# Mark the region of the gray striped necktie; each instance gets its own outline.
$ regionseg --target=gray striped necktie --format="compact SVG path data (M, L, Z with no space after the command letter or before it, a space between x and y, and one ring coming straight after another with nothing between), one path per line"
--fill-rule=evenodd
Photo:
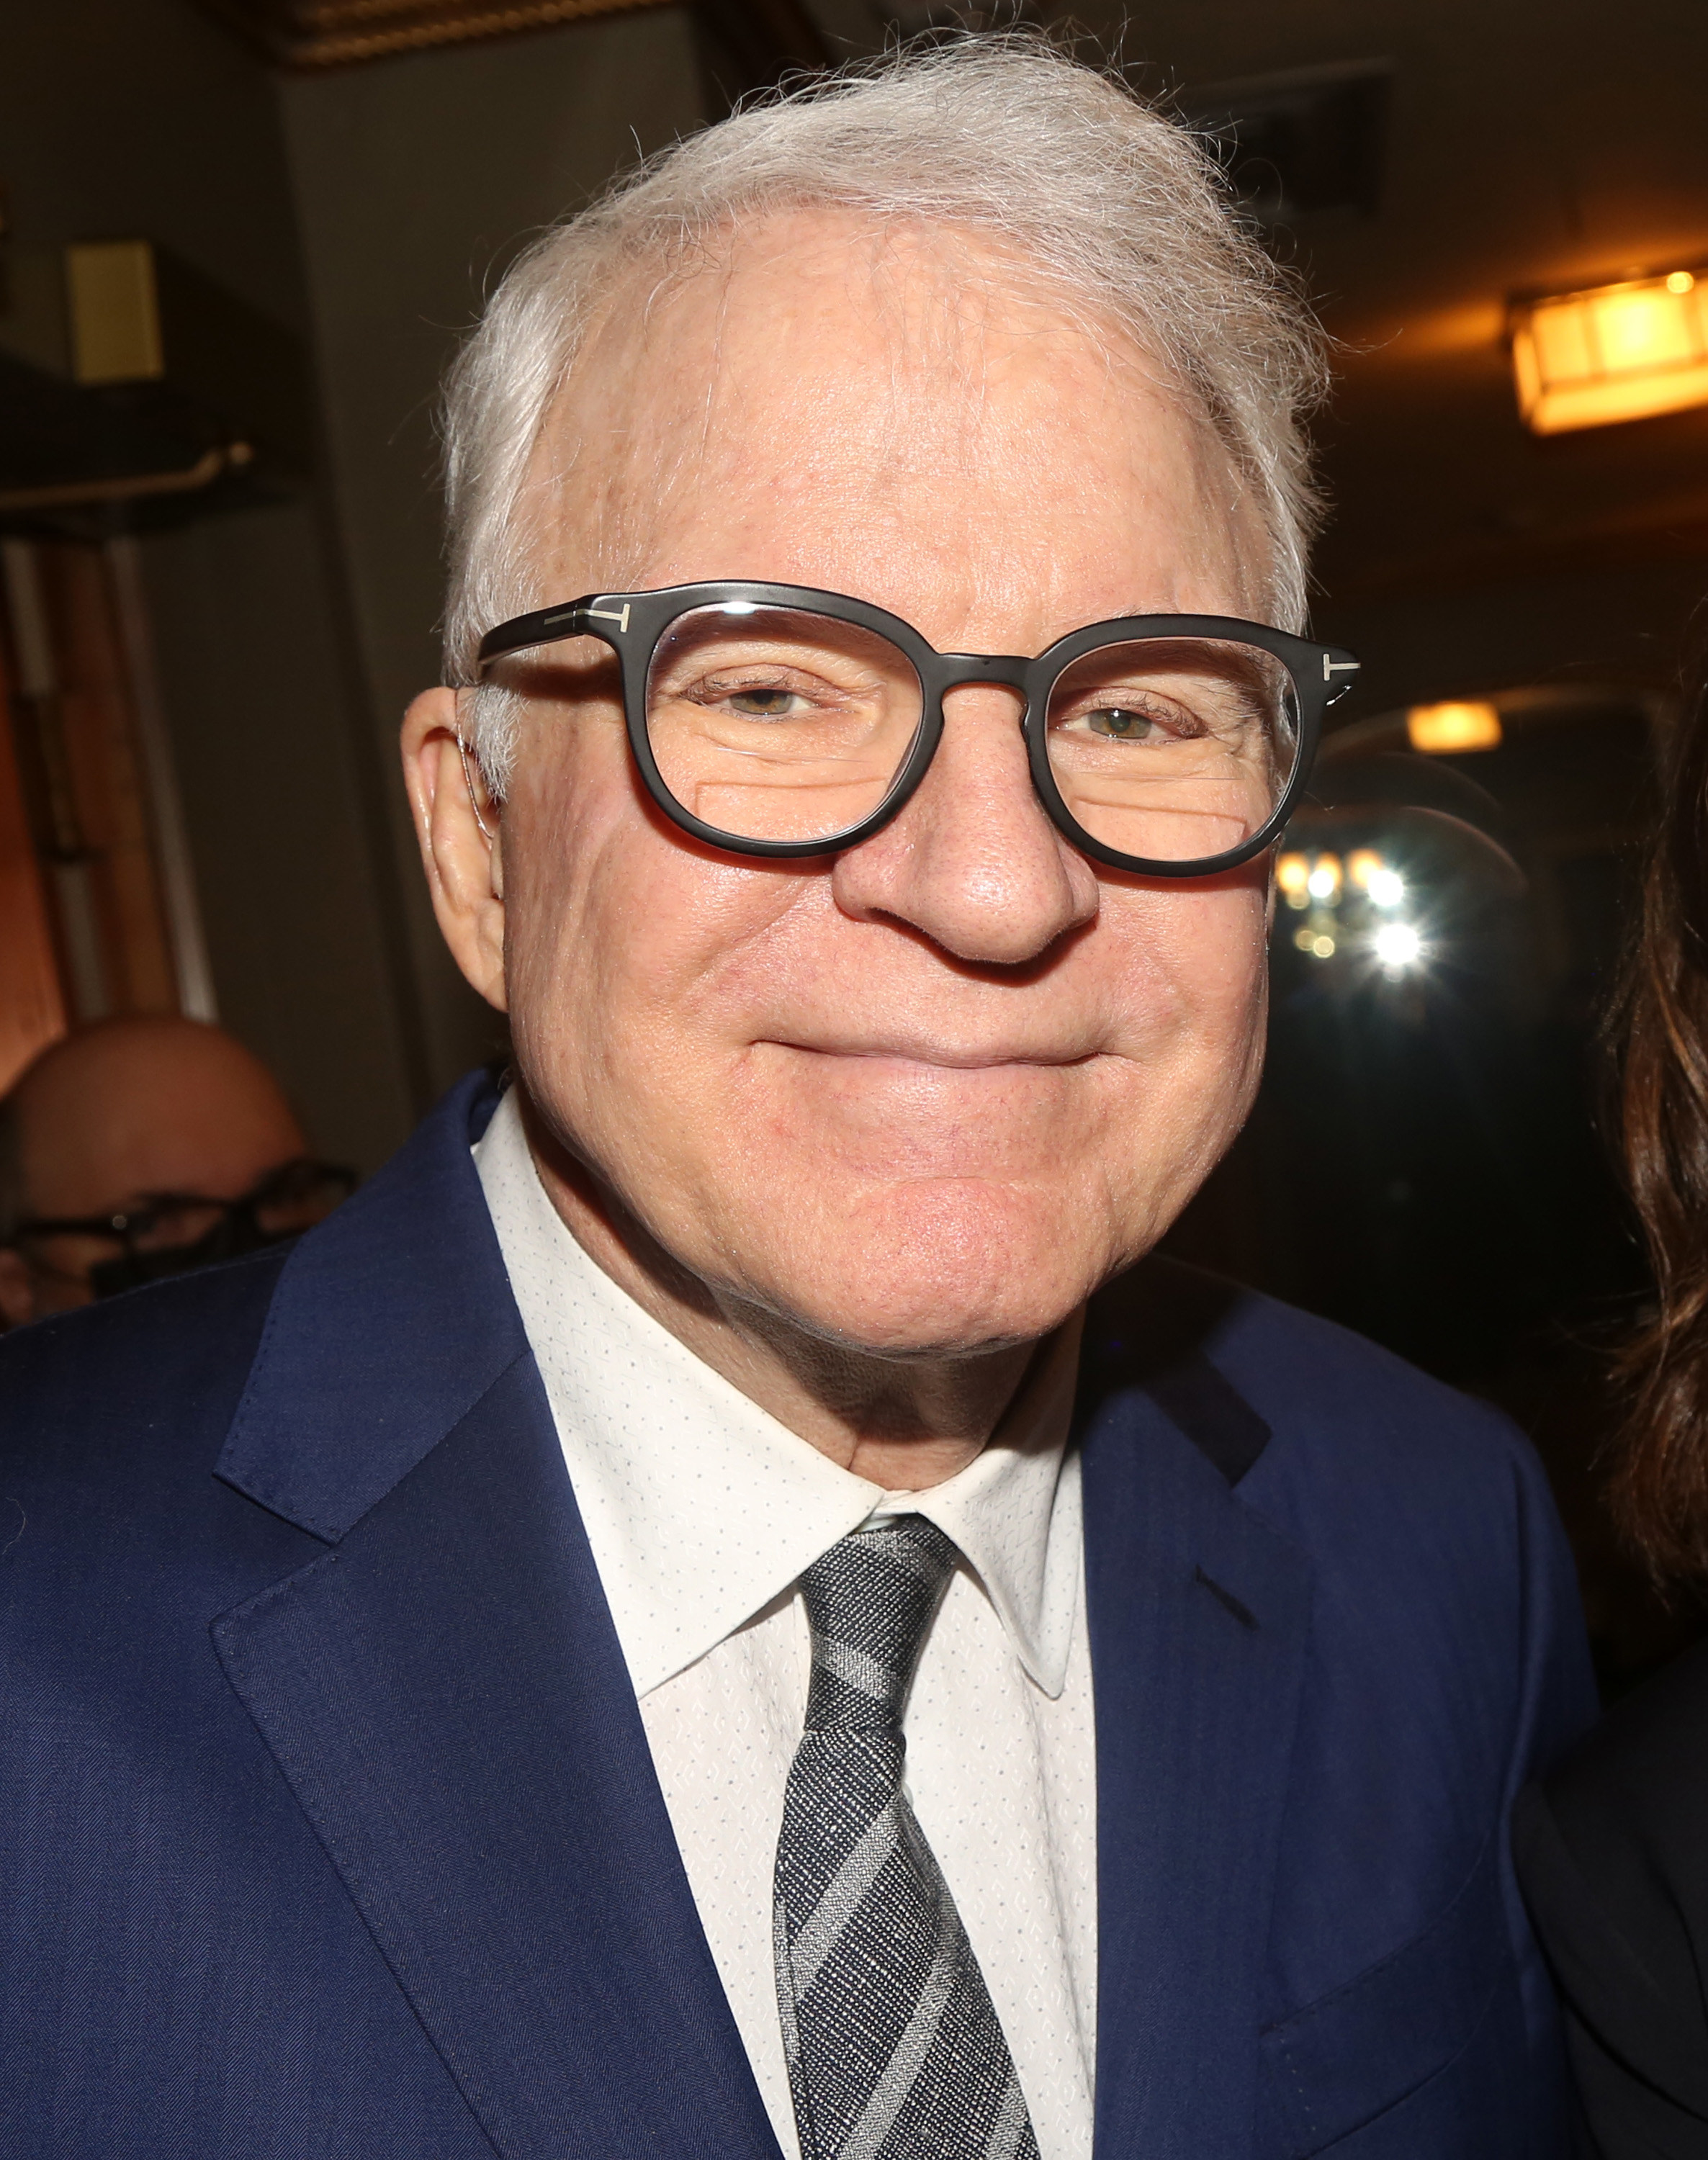
M806 1728L790 1773L776 1862L774 1919L780 2012L803 2160L1038 2160L1036 2138L1005 2038L951 1894L903 1790L902 1711L924 1640L958 1557L953 1541L921 1516L886 1519L839 1541L800 1581L813 1645Z

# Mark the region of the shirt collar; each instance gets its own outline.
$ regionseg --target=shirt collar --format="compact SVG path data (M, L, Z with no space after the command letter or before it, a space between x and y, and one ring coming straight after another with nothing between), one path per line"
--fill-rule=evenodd
M1077 1459L1066 1456L1080 1327L1077 1316L1048 1342L990 1443L966 1469L929 1492L892 1493L838 1467L726 1381L650 1316L589 1257L558 1216L535 1171L514 1089L506 1096L473 1153L527 1334L538 1364L589 1542L637 1695L644 1695L685 1669L788 1590L808 1565L875 1514L921 1513L952 1538L983 1585L1025 1668L1049 1695L1061 1693L1079 1599L1080 1503Z
M1020 1390L986 1446L964 1470L926 1492L885 1494L877 1513L924 1514L952 1539L982 1583L1030 1676L1053 1699L1064 1684L1079 1591L1082 1546L1079 1459L1065 1448L1073 1405L1083 1316L1077 1312L1041 1347Z

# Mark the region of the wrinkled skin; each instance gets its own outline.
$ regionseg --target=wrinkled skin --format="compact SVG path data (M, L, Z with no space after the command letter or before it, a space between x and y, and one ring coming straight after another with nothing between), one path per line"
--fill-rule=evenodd
M405 759L441 926L470 982L510 1016L537 1161L561 1215L597 1259L704 1358L833 1458L893 1488L919 1488L954 1472L984 1445L1040 1339L1163 1233L1231 1141L1259 1077L1265 994L1266 860L1209 881L1150 882L1093 866L1057 834L1031 791L1013 693L984 687L953 693L937 760L907 808L876 837L831 860L770 865L720 854L687 839L651 806L626 752L613 670L591 640L549 655L551 697L529 707L506 802L476 809L456 756L453 693L427 693L405 723ZM610 309L541 438L527 493L538 530L537 599L733 576L831 588L892 609L942 650L1033 653L1082 623L1141 611L1264 612L1264 542L1227 456L1112 325L1097 338L1070 325L1019 267L962 235L883 233L844 214L799 212L747 230L697 273Z

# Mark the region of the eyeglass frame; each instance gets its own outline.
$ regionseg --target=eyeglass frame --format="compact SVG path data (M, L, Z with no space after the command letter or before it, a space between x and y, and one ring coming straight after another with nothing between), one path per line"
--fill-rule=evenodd
M628 745L651 797L673 824L709 846L753 858L803 859L839 853L870 839L905 807L931 766L943 733L943 699L953 689L984 683L1017 689L1025 699L1021 719L1034 789L1056 829L1081 852L1110 868L1142 875L1178 878L1212 875L1247 862L1272 845L1282 832L1310 775L1326 710L1350 690L1360 664L1350 652L1264 625L1226 616L1171 614L1109 619L1072 631L1036 657L941 653L906 620L869 602L818 589L745 580L718 580L628 593L595 594L508 619L482 636L475 662L475 688L497 660L584 635L601 640L620 659ZM802 840L766 840L729 833L702 820L677 800L657 768L646 718L649 677L658 644L674 622L698 609L732 605L828 615L885 638L907 658L920 679L922 710L913 741L880 803L861 822L838 834ZM1060 676L1079 658L1105 646L1188 637L1254 645L1285 667L1297 700L1298 748L1293 771L1276 806L1259 829L1238 847L1212 856L1176 862L1128 855L1094 839L1067 809L1049 762L1047 718L1051 697Z
M359 1183L358 1173L350 1166L329 1163L312 1156L300 1156L277 1166L245 1193L225 1201L205 1195L165 1192L148 1194L134 1207L107 1214L79 1218L25 1218L16 1223L0 1249L18 1249L28 1244L64 1236L102 1237L117 1243L126 1254L174 1248L144 1248L136 1241L148 1235L154 1217L173 1208L215 1210L227 1225L246 1220L259 1235L258 1213L290 1173L310 1170L328 1185L342 1185L346 1199Z

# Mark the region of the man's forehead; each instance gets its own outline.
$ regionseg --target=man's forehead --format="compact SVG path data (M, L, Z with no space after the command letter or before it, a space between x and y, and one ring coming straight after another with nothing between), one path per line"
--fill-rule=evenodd
M975 236L940 227L890 232L836 212L797 212L735 235L689 270L641 278L608 307L548 419L535 465L543 570L551 583L625 585L698 575L783 575L747 558L683 568L681 549L751 547L754 526L817 520L831 553L891 548L929 522L939 548L975 543L979 526L1005 525L1010 547L1046 553L1065 525L1100 523L1092 548L1107 547L1111 525L1215 527L1227 537L1241 491L1227 454L1122 325L1070 309L1025 262ZM1211 534L1181 529L1174 543L1202 554Z
M761 355L787 360L792 340L818 338L828 330L853 349L904 370L977 371L1012 337L1097 342L1113 359L1137 357L1132 340L1114 320L1075 304L1020 252L963 227L914 221L884 223L834 209L777 212L737 228L677 264L637 270L603 309L570 382L588 378L605 392L615 378L632 392L667 384L694 399Z

